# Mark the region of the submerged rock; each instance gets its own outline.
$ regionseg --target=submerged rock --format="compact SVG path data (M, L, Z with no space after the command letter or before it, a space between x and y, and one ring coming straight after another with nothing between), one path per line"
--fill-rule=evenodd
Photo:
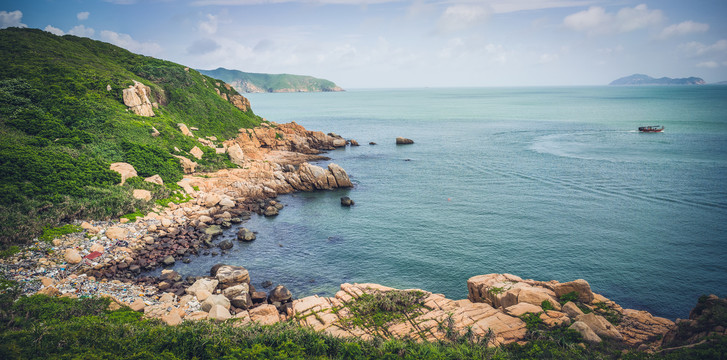
M240 241L252 241L256 239L256 236L254 232L246 228L240 228L237 233L237 239Z

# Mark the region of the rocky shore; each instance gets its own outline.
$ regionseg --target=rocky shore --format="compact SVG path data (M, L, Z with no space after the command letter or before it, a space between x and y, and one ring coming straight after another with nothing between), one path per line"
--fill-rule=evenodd
M322 159L321 152L354 143L336 135L309 131L294 123L280 125L272 123L253 129L241 129L238 137L224 142L221 147L240 168L205 174L195 174L193 165L184 167L188 173L179 183L189 201L158 208L133 222L111 221L78 221L83 231L62 236L49 242L37 242L14 256L3 260L0 266L7 279L21 282L24 293L69 297L106 296L112 299L111 308L127 306L151 318L158 318L170 325L199 320L234 321L236 327L252 322L270 324L282 321L292 321L335 336L371 339L376 337L423 340L446 340L458 335L481 339L493 346L528 341L528 331L533 324L550 328L566 326L580 333L585 342L598 343L605 339L621 343L624 347L651 350L661 347L678 326L673 321L653 316L647 312L624 308L593 291L584 279L567 282L527 280L510 274L491 274L472 277L467 281L468 299L455 300L420 289L399 290L376 284L343 284L333 297L310 296L297 299L281 284L266 292L251 285L250 273L244 267L220 264L213 267L208 276L184 277L172 270L164 269L159 277L141 276L143 272L215 252L222 253L234 245L232 241L215 242L215 237L234 224L244 222L253 212L274 217L284 206L274 199L281 193L351 187L352 181L341 167L332 163L323 168L307 162ZM404 303L403 311L380 325L361 321L360 303L368 301L383 301L395 308ZM255 241L255 232L241 227L238 232L237 241ZM124 179L135 174L129 164L114 164Z

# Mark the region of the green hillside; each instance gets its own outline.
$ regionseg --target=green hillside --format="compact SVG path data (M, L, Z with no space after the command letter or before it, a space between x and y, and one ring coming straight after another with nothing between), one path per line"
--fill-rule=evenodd
M249 109L241 111L219 95L232 96L238 93L221 85L219 81L175 63L135 54L110 44L69 35L60 37L37 29L0 29L0 120L0 210L0 245L30 241L46 225L52 226L76 218L108 218L131 212L143 205L129 196L134 186L151 190L156 197L168 197L184 174L178 161L172 154L190 157L188 151L196 145L205 152L197 170L210 170L233 166L228 157L200 144L196 137L215 136L221 140L236 136L238 128L255 126L262 120ZM134 115L123 102L122 91L132 85L136 80L151 88L150 101L157 103L153 117ZM132 179L131 185L117 186L121 176L108 169L112 162L126 162L134 165L141 178L159 173L165 182L164 187ZM183 136L177 123L198 128L194 137ZM159 132L159 136L151 136L154 128Z
M198 70L203 74L222 80L231 85L239 92L316 92L344 91L334 83L328 80L307 76L284 74L275 74L249 73L236 70L230 70L223 68L219 68L214 70Z

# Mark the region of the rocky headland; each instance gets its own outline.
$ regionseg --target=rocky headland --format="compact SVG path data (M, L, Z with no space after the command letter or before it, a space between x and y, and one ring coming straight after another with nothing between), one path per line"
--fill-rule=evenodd
M526 280L512 274L491 274L475 276L467 280L468 298L456 300L421 289L400 290L377 284L343 284L333 297L309 296L297 299L282 284L263 292L253 286L250 273L244 267L220 264L213 267L208 276L183 277L175 271L165 268L158 277L142 276L145 271L172 265L177 261L190 262L195 256L224 252L234 245L230 240L216 241L215 237L234 224L244 222L253 212L274 217L283 207L274 197L285 193L352 187L351 179L342 168L332 162L325 168L308 163L326 159L320 152L352 143L335 134L309 131L294 123L286 124L265 123L258 128L240 130L238 137L220 143L208 138L206 145L227 153L238 168L203 174L196 173L194 164L185 165L186 177L177 183L184 190L189 201L157 208L134 221L79 221L83 231L61 236L48 243L39 241L12 257L3 260L2 267L8 279L21 282L24 293L68 297L98 296L111 297L111 309L127 307L173 326L186 321L232 321L236 327L251 323L268 324L289 321L338 337L405 339L420 341L445 341L460 337L474 339L495 346L530 341L533 330L565 327L577 331L585 343L614 342L625 348L657 351L669 340L686 337L677 330L690 325L699 330L696 320L671 320L653 316L645 311L625 309L602 295L593 292L587 282L581 279L567 282ZM116 163L111 167L122 174L122 181L136 174L130 164ZM255 232L240 226L237 241L255 241ZM724 329L717 325L706 330L706 334L726 334ZM696 330L692 343L706 336ZM193 137L193 131L180 124L182 131ZM145 193L134 193L141 198L148 197ZM385 321L371 321L374 315ZM145 181L160 181L156 176Z

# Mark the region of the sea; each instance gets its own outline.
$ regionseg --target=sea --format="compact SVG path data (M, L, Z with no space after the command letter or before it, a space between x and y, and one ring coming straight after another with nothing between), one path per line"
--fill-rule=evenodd
M184 275L205 275L216 262L245 266L259 290L264 281L286 285L297 298L312 295L333 296L341 283L376 283L401 289L419 288L456 299L467 298L467 279L478 274L508 273L535 280L587 280L593 290L622 305L672 319L686 318L701 294L727 295L727 86L699 86L587 87L370 89L325 93L247 94L257 115L279 123L294 121L310 130L336 133L361 144L327 152L328 161L345 168L355 185L352 189L291 194L278 197L286 207L274 218L255 216L242 226L257 232L257 239L250 243L238 243L225 255L196 257L189 265L178 262L175 269ZM638 133L638 126L664 125L663 133ZM350 208L339 205L342 195L352 198L356 204ZM413 145L395 145L396 136L414 139ZM221 237L235 238L236 226Z

